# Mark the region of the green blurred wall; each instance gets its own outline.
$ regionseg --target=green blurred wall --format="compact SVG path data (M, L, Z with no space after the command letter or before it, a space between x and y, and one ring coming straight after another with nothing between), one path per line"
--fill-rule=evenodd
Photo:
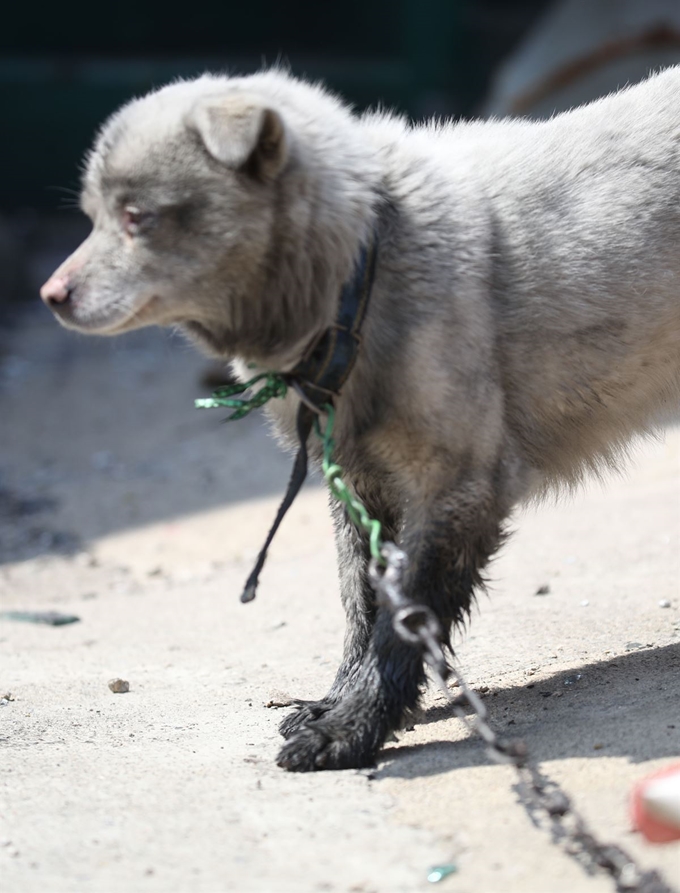
M79 163L101 121L124 101L178 76L192 76L207 70L246 72L283 58L296 74L322 79L359 107L381 103L416 115L428 113L463 114L471 112L499 48L493 17L480 20L480 11L515 7L532 10L546 0L346 0L342 2L263 0L253 3L199 0L183 5L154 0L139 0L132 4L95 4L92 0L22 3L3 4L0 38L0 171L0 211L26 207L53 209L64 203L64 189L77 189Z

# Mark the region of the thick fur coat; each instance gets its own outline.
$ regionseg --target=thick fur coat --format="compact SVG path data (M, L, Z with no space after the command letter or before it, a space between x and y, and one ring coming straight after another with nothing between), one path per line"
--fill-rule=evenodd
M292 369L312 339L333 321L342 284L350 278L360 247L375 234L378 241L377 271L357 363L337 403L337 456L357 494L411 558L406 593L434 609L445 631L465 616L484 567L501 541L504 523L516 502L615 462L631 436L651 430L680 404L680 69L675 67L625 91L541 123L518 120L415 126L386 113L357 116L329 93L275 70L244 78L210 77L171 85L125 106L105 124L87 161L81 206L94 222L92 234L43 287L42 297L65 326L97 334L114 334L148 324L179 326L207 352L266 369ZM335 509L342 596L348 620L344 658L329 695L284 719L280 764L294 771L371 765L388 733L415 707L424 681L422 655L396 638L388 611L377 607L367 577L367 543ZM291 441L297 398L292 394L269 410L282 437Z

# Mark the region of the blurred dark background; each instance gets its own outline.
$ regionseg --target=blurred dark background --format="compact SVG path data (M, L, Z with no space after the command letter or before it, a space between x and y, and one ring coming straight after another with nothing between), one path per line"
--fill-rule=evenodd
M417 116L434 112L458 115L474 114L484 94L492 71L546 5L546 0L351 0L337 2L261 0L257 3L202 1L184 7L161 0L142 0L133 4L94 4L89 0L71 0L65 3L5 4L0 46L0 103L3 125L2 168L3 172L2 209L58 208L61 200L56 187L78 188L78 163L101 121L124 101L178 76L194 76L207 69L248 72L281 59L296 73L322 79L360 108L380 102Z
M299 75L324 81L359 109L380 104L419 118L435 114L460 118L488 113L546 115L640 78L656 65L680 60L680 0L363 0L238 3L201 0L183 7L160 0L143 0L123 6L76 0L60 4L39 2L4 4L0 43L0 115L2 119L0 213L0 313L10 300L34 294L41 281L84 235L86 224L75 211L81 160L102 120L125 101L178 77L192 77L206 70L245 73L280 61Z

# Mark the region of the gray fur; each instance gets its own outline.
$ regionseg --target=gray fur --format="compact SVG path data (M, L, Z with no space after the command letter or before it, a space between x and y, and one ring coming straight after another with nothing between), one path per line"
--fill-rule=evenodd
M356 491L410 555L409 593L433 607L446 629L463 619L513 506L550 487L575 484L586 473L614 463L633 435L652 431L660 418L677 413L680 390L680 68L673 68L629 89L546 122L510 121L416 126L384 113L357 117L327 92L274 70L245 78L211 77L175 84L129 104L106 123L87 162L82 205L95 223L92 234L42 290L63 324L89 333L114 334L147 324L177 325L212 355L236 357L236 368L291 369L310 340L333 320L342 283L349 278L361 244L376 230L380 241L377 273L358 361L337 405L337 454ZM398 640L367 584L367 544L335 509L341 586L348 622L344 661L328 696L285 719L280 764L295 771L371 764L386 736L415 707L424 678L421 656ZM282 440L291 443L296 399L292 395L269 409Z

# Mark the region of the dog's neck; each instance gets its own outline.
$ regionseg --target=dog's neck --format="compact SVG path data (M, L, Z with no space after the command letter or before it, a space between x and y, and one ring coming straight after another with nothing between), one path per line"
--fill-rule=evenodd
M236 369L242 379L252 378L253 372L276 372L281 374L308 406L318 410L338 396L357 359L361 342L361 331L368 309L374 280L379 241L377 231L360 250L351 274L344 283L335 302L334 316L331 324L306 337L278 356L268 357L263 361L246 361L242 358L236 357Z

